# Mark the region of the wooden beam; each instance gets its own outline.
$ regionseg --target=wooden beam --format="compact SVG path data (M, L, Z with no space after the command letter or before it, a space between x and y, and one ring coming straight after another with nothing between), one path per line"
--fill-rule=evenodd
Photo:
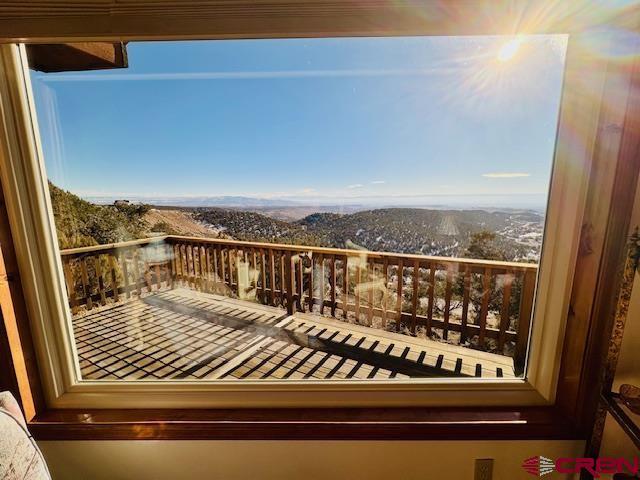
M518 33L574 33L614 22L624 27L635 28L631 21L637 6L631 2L594 2L590 0L415 0L407 3L390 0L235 0L181 0L124 2L116 0L95 0L88 2L22 0L3 2L0 6L0 41L13 42L51 43L77 41L113 41L191 38L264 38L287 37L421 35L513 34Z
M640 168L640 127L637 122L640 111L640 63L637 59L632 62L618 62L614 60L601 67L607 70L597 135L578 255L568 315L557 395L558 405L566 414L575 418L578 426L587 432L591 429L600 392L599 383L600 367L603 361L613 320L613 312L625 256L627 239ZM636 51L640 47L636 41Z
M28 56L29 66L35 70L46 72L81 71L124 68L128 67L126 45L120 42L111 43L105 42L84 42L82 43L54 44L29 44L26 49Z
M497 408L493 407L473 408L442 407L438 408L367 408L205 409L119 409L51 410L44 412L28 425L35 439L41 440L194 439L273 440L277 439L304 440L352 439L373 440L439 440L576 439L580 437L567 418L551 407Z
M28 420L34 417L36 413L43 410L45 406L26 307L24 299L18 267L2 191L0 186L0 390L10 390L21 406L25 416Z

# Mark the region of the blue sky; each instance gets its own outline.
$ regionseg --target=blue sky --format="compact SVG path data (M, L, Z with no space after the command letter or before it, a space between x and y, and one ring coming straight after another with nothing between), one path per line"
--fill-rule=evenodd
M203 196L238 195L320 202L374 201L378 199L409 199L431 196L533 195L543 198L547 191L556 134L566 43L565 36L539 36L531 37L434 37L250 40L187 42L130 43L128 70L53 74L31 73L48 177L57 185L84 196Z

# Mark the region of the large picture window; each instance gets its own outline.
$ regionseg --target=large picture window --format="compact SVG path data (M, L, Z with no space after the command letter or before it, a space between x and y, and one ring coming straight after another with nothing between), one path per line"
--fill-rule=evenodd
M65 282L75 359L81 380L108 381L409 380L427 378L513 379L524 376L542 252L561 98L567 39L564 35L500 36L248 40L130 43L126 70L30 74L61 264Z

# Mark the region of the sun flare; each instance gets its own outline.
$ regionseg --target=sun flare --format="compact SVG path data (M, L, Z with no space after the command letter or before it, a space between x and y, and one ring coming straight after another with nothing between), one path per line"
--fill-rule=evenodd
M522 43L522 38L518 37L515 37L502 45L499 50L497 57L498 61L503 62L507 62L511 60L515 57L519 50Z

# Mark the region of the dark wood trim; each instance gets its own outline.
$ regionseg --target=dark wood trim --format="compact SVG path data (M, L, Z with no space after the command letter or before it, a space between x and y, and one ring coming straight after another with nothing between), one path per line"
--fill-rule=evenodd
M46 410L43 399L11 235L4 208L0 208L0 241L11 294L0 298L4 318L0 330L0 361L3 368L8 365L10 372L0 375L0 387L12 390L22 404L36 439L311 439L458 440L471 439L585 439L597 399L599 370L616 295L616 279L622 260L639 167L638 98L632 97L623 122L611 126L622 129L623 145L616 157L604 148L597 169L616 158L612 184L613 195L604 206L593 206L593 224L586 223L581 242L588 252L591 226L601 237L596 260L584 266L576 279L591 278L581 293L596 299L570 321L562 359L563 371L558 388L558 407L500 408L359 409L139 410ZM245 38L428 34L432 35L514 33L533 18L554 18L552 23L535 24L529 32L575 32L611 18L598 13L598 7L585 1L559 2L552 0L513 0L499 3L492 0L419 0L415 2L395 2L391 0L280 0L196 1L172 2L121 2L105 0L71 5L67 2L4 2L0 9L0 41L54 42L95 39L109 40L177 38ZM592 196L602 194L594 169L591 182ZM628 10L617 12L630 22L638 17ZM604 133L610 126L601 122Z
M207 439L230 440L500 440L535 439L578 439L583 437L561 412L551 407L531 407L518 409L496 408L428 408L300 409L170 410L160 409L130 410L49 410L38 415L28 426L37 440L88 440L92 439L115 440Z
M7 390L11 391L21 407L26 418L30 419L38 412L45 408L44 398L31 333L13 241L4 200L4 194L0 185L0 390Z
M120 68L126 68L128 64L125 44L120 42L82 42L80 43L56 44L29 44L26 48L30 68L44 72L54 72L100 70Z
M640 96L638 90L640 83L640 62L612 62L598 67L607 70L598 132L589 183L586 209L583 223L566 328L571 334L565 336L557 394L557 406L574 420L582 431L590 431L593 425L600 391L600 374L612 325L615 304L625 258L626 247L640 169Z
M111 0L84 2L22 0L4 2L0 7L0 41L50 43L94 40L121 41L141 39L192 38L246 38L399 35L448 35L536 33L575 33L613 22L632 28L636 5L614 7L606 2L583 0L561 1L549 0L415 0L409 3L390 0L187 0L163 1L141 0L134 2Z
M608 393L603 393L601 397L607 411L619 425L640 452L640 428L629 415L622 406L619 394L610 392ZM597 450L593 453L597 455L599 451L599 444Z

